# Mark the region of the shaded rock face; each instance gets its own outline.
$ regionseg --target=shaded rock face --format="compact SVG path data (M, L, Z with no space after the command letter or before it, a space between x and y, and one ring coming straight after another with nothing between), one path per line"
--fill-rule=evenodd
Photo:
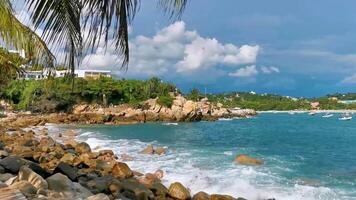
M192 199L195 200L210 200L210 195L204 192L198 192L198 193L194 195Z
M14 156L10 156L5 158L1 160L0 161L0 165L6 170L12 173L18 173L18 172L22 166L26 164L24 160L23 161L20 157Z
M30 183L26 181L18 181L20 182L16 182L9 187L12 188L16 188L20 190L25 196L28 196L33 195L37 193L37 189Z
M240 155L238 155L235 159L235 163L243 165L250 165L254 166L258 165L262 165L264 162L261 160L256 159L248 156L249 155L242 154Z
M190 193L188 189L184 187L181 183L177 182L171 184L168 190L168 195L176 199L183 200L190 199Z
M129 178L133 176L133 172L132 171L127 165L127 164L119 162L117 162L114 166L112 170L112 175L118 178Z

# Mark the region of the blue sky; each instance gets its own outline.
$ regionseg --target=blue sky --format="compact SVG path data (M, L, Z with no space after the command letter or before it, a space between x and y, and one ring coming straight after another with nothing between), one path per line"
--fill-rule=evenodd
M259 0L226 0L222 1L210 0L191 0L181 20L176 22L167 19L152 1L142 1L141 9L131 26L130 43L132 54L129 71L125 73L119 70L119 64L114 53L110 47L104 56L103 49L99 48L96 53L85 57L81 68L99 68L113 70L119 77L128 78L146 78L152 76L157 76L167 81L173 82L186 91L194 87L211 92L242 91L254 91L296 96L320 96L328 93L343 92L356 92L356 0L300 0L296 1L276 0L263 1Z

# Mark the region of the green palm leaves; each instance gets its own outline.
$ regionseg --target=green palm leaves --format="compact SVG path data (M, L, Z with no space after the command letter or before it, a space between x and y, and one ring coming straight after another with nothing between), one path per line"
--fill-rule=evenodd
M84 49L94 51L102 42L106 47L109 41L113 40L118 54L122 59L122 67L126 69L129 61L129 46L128 27L137 12L140 5L140 0L25 0L35 29L42 29L43 33L42 37L51 48L56 55L65 51L64 59L67 67L69 65L74 73L74 67L79 64ZM49 67L53 66L54 57L45 44L33 31L19 22L14 16L9 0L0 0L0 38L7 44L13 46L17 49L25 49L27 56ZM187 3L187 0L157 0L160 7L172 17L175 15L179 17L182 13Z

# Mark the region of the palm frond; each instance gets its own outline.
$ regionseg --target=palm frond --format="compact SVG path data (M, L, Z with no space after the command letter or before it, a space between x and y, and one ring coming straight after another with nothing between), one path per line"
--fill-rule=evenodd
M9 0L2 0L0 4L0 37L3 43L20 51L24 50L27 58L30 61L41 64L47 67L53 67L55 58L51 51L47 47L45 42L33 31L28 27L24 25L13 15L13 11L10 4Z
M64 49L65 55L64 59L67 66L71 68L72 74L74 74L74 70L75 66L79 64L82 53L82 39L80 21L80 15L82 7L79 0L26 0L30 13L31 11L31 16L35 29L43 28L43 36L44 40L54 47L54 53L61 53Z
M172 17L176 16L176 17L180 18L184 11L188 2L188 0L159 0L159 6L167 13Z

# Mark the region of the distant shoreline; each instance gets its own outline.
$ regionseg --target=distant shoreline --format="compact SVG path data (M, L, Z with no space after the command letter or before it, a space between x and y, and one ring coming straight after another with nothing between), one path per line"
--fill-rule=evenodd
M321 113L352 113L352 114L356 113L356 110L289 110L285 111L273 110L269 110L267 111L255 111L258 113L291 113L289 112L298 113L306 113L315 112L316 114Z

